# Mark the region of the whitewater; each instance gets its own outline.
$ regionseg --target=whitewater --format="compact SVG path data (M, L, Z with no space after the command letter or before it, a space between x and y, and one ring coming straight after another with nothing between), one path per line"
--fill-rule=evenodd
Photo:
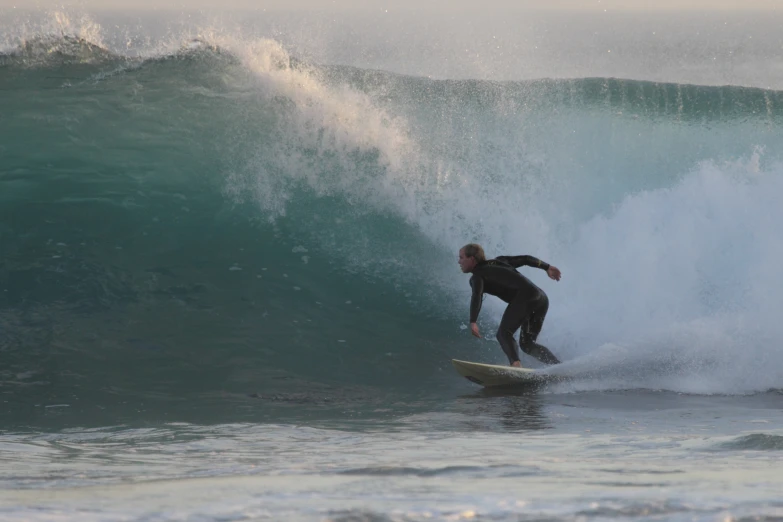
M391 22L381 13L338 17L321 13L276 13L232 18L194 13L1 12L0 29L0 514L6 520L772 520L783 515L779 472L783 437L782 264L783 84L772 15L724 13L701 21L612 17L613 33L598 18L490 15L443 18L430 25L408 12ZM550 310L540 339L564 362L545 371L566 378L537 389L486 391L457 376L449 359L505 362L494 335L504 304L487 296L479 323L485 338L474 339L467 328L470 287L457 265L457 251L468 242L480 242L490 256L532 254L562 269L562 282L549 281L543 271L521 269L550 296Z

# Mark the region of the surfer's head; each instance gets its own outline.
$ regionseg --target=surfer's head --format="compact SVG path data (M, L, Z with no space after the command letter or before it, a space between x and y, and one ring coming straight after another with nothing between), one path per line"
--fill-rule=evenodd
M478 263L486 261L484 250L480 245L473 243L466 245L459 251L459 264L463 273L467 273L472 272L475 267Z

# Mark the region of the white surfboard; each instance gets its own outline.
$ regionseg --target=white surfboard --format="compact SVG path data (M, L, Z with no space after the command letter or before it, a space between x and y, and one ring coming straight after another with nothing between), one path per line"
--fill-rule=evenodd
M471 381L482 386L486 387L509 386L531 384L544 382L549 376L529 368L486 364L452 359L452 363L459 374Z

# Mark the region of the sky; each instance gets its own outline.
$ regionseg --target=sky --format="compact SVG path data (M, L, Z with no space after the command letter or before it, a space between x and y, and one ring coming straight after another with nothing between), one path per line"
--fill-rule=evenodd
M406 9L509 9L586 10L599 12L605 10L619 11L694 10L770 10L783 11L783 1L779 0L479 0L273 0L62 0L58 1L36 0L0 0L0 7L31 8L39 7L48 8L62 5L92 9L220 9L250 9L254 10L271 9L305 10L318 9L363 9L367 10Z

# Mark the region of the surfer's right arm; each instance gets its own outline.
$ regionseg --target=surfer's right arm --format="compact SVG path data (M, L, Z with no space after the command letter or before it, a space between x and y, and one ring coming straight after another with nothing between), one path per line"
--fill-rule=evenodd
M528 266L541 269L547 271L550 265L547 263L531 255L522 255L518 256L499 256L495 259L508 264L515 268L518 268L522 266Z
M561 273L558 268L543 261L533 256L527 255L522 255L518 256L500 256L495 259L508 264L515 268L518 268L522 266L528 266L544 270L551 279L559 281L561 277Z
M477 320L482 304L484 284L483 278L474 274L470 279L470 283L472 290L472 294L470 306L470 317L471 331L474 336L480 337L477 322Z

